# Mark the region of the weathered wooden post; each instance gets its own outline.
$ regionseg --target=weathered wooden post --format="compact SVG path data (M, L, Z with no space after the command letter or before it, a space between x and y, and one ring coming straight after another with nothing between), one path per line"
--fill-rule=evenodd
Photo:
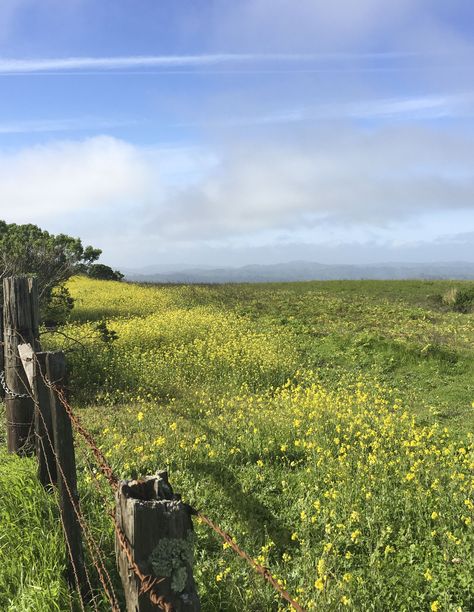
M34 399L34 426L35 432L36 454L38 461L38 478L44 487L57 483L56 470L56 462L54 454L54 438L52 424L50 390L46 383L46 366L47 353L34 353L30 344L20 344L17 349Z
M1 295L0 306L0 372L4 372L4 342L3 319L3 291ZM5 396L5 391L2 385L0 383L0 399L3 399Z
M50 387L49 391L55 454L57 467L57 479L61 517L66 539L66 546L68 553L68 561L67 578L70 585L79 588L83 600L88 598L88 593L81 536L81 527L75 509L79 510L79 499L77 487L76 465L71 422L66 410L54 389ZM66 363L64 353L58 352L54 353L46 353L44 358L46 367L47 380L56 387L61 388L66 374Z
M5 395L7 423L7 443L9 451L21 454L32 454L34 450L34 425L33 421L34 405L29 386L18 351L19 344L29 343L35 352L39 347L39 312L37 286L36 279L24 277L11 277L3 279L4 313L4 381L8 390Z
M47 373L47 357L48 353L42 352L37 352L33 359L32 387L35 398L35 418L34 418L36 438L36 453L38 461L38 477L42 485L46 487L57 483L57 470L56 461L51 444L54 440L51 406L51 397L50 390L47 386L45 380Z
M121 481L116 497L116 520L130 547L134 562L143 574L157 580L152 593L163 598L171 612L198 612L201 608L193 576L194 531L189 507L181 501L180 495L174 494L168 481L167 473L163 471L156 475L140 481ZM128 612L148 612L160 609L157 604L152 603L149 592L142 592L142 584L131 567L129 559L116 535L116 556L126 600Z

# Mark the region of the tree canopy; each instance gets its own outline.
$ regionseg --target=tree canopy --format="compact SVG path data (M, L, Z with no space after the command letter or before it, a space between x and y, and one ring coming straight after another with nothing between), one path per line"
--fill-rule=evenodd
M0 279L14 275L33 275L37 277L41 303L46 304L50 300L53 288L65 282L69 277L78 272L86 270L95 261L99 258L101 251L90 246L84 247L80 239L63 234L53 235L33 224L15 225L0 220Z
M90 265L88 269L88 276L91 278L103 280L109 280L120 281L123 279L124 275L120 272L118 270L114 270L110 267L104 264L99 263Z

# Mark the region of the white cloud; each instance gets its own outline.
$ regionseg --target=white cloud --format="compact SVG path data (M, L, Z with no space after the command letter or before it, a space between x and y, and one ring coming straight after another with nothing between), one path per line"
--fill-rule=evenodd
M240 236L270 228L294 229L319 225L324 222L326 226L343 224L379 228L396 221L416 217L423 213L444 210L466 210L474 208L474 174L471 161L474 155L474 139L466 135L448 134L427 128L403 127L367 132L346 128L337 130L333 125L331 131L307 132L305 140L300 139L258 144L254 142L229 147L222 155L220 163L196 184L168 196L167 206L156 211L154 223L147 225L171 239L212 239L216 237Z
M0 152L0 213L2 218L23 223L33 221L44 224L56 216L63 218L79 210L87 215L97 209L107 207L113 210L129 202L143 202L151 195L155 184L144 162L144 153L124 142L104 136L88 139L81 142L66 141L31 147L14 153ZM85 224L94 223L93 217L83 219Z
M14 152L0 152L0 218L19 223L34 222L47 229L79 235L87 242L106 247L110 261L134 256L136 262L158 249L180 259L179 248L195 250L217 243L225 252L225 245L276 245L284 233L286 242L317 242L357 239L362 243L377 240L387 243L400 237L412 236L430 225L425 219L440 219L430 236L432 240L441 233L455 233L469 225L474 213L474 138L466 134L447 133L430 128L401 127L368 131L334 125L328 130L309 130L281 139L259 142L253 137L238 143L222 143L213 148L143 148L106 136L79 141L55 142ZM127 247L134 252L124 254Z

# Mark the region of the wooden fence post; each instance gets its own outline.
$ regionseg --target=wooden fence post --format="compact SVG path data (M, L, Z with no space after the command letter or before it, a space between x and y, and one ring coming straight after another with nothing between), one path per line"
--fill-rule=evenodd
M76 466L71 421L64 407L53 388L49 390L55 454L57 465L57 478L61 516L65 534L68 559L67 580L72 587L78 587L83 600L88 598L88 593L81 536L81 527L75 509L79 509L79 498L77 488ZM45 354L47 380L60 389L66 375L66 363L64 353L58 352Z
M47 375L47 357L48 353L43 352L39 352L34 356L33 367L33 376L32 387L35 398L35 415L36 451L38 462L38 477L42 485L46 487L57 483L57 470L56 461L53 450L51 446L54 442L51 405L51 396L50 391L45 382L45 378Z
M121 481L116 496L116 516L117 522L130 546L134 561L142 573L159 579L153 592L164 597L173 612L200 612L200 603L193 576L194 531L189 509L171 489L166 472L162 471L155 476L139 481ZM151 602L149 594L141 592L142 584L133 571L117 536L116 537L116 556L125 595L128 612L149 612L161 609Z
M19 344L29 343L35 352L39 347L39 312L37 286L36 279L24 277L10 277L3 279L4 313L4 380L9 392L5 396L7 423L7 439L8 451L20 454L32 454L34 450L34 425L33 421L34 403L31 397L31 392L18 351Z
M0 340L1 346L0 355L0 372L4 372L4 343L3 314L3 290L1 294L0 307ZM5 396L5 391L2 385L0 385L0 399L3 399Z
M54 437L52 425L50 390L45 381L47 352L34 353L30 344L20 344L17 349L34 398L34 426L35 432L36 454L38 461L38 478L44 487L57 483L56 468L56 462L54 454Z

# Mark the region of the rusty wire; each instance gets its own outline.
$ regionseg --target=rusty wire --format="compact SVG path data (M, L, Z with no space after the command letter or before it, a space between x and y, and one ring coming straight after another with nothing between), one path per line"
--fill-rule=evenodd
M280 595L284 599L298 612L305 612L298 602L291 598L289 594L281 585L271 573L269 569L259 564L237 545L234 539L226 532L205 515L201 512L197 512L197 517L205 523L221 537L234 551L238 555L242 558L276 590Z
M41 411L33 390L28 388L28 397L32 399L36 410L41 419L48 442L63 480L65 488L82 531L84 535L90 554L91 560L97 572L98 576L111 607L112 612L120 612L117 596L114 590L113 583L105 565L101 550L94 538L91 532L84 516L79 506L79 501L74 499L60 461L55 449L43 415ZM60 511L60 518L64 533L69 556L78 590L81 608L85 612L77 571L71 551L70 544L68 540L62 515ZM40 373L44 383L58 395L63 394L63 390L51 384L41 369L35 353L33 351L33 355L39 368ZM92 597L93 590L88 571L86 565L84 567L86 579ZM45 451L42 437L36 434L40 441L44 455ZM50 481L53 481L47 460L46 465ZM93 597L92 601L95 610L98 610L97 606ZM34 425L33 420L30 425L30 430ZM68 415L71 421L71 416L68 411Z
M114 514L109 511L109 515L112 519L117 537L119 543L126 555L131 568L141 583L140 593L147 593L152 603L159 606L165 612L173 612L173 606L167 601L165 597L156 592L155 588L163 579L143 574L143 573L133 559L133 554L127 539L120 526ZM99 467L113 489L117 491L119 480L108 463L105 457L96 444L91 434L82 425L65 397L64 391L48 380L44 377L46 383L57 395L59 400L65 409L70 419L72 424L84 438L87 443L90 447L96 459L100 458Z
M231 536L201 512L196 512L197 516L212 529L242 558L276 590L280 595L284 599L298 612L305 612L301 605L292 598L271 573L269 569L262 566L256 562L244 551L238 546ZM79 431L91 448L96 458L99 453L102 460L99 466L102 472L107 479L114 490L117 489L119 480L108 463L105 457L96 444L92 436L80 423L72 408L65 398L65 393L61 390L57 390L59 399L70 417L71 421L75 427L80 427ZM125 552L132 568L142 584L142 592L150 592L150 598L153 603L160 604L152 598L152 589L154 585L149 586L151 577L143 574L133 561L133 557L126 539L117 522L115 516L111 514L119 541ZM161 608L167 612L173 608ZM55 385L50 384L52 388L56 390Z
M169 602L153 590L165 578L158 578L148 575L144 575L137 564L135 563L130 545L113 512L109 510L107 513L113 522L118 541L126 554L129 565L141 582L140 594L144 594L148 593L150 598L151 602L157 605L165 612L173 612L173 608ZM85 454L85 461L89 464L89 469L93 474L92 481L105 507L107 503L107 499L101 490L95 474L93 473L87 456Z
M49 441L64 483L78 521L83 532L89 549L92 561L95 567L102 585L111 605L112 612L120 612L120 610L110 576L106 569L102 558L100 549L93 537L90 531L84 516L72 494L58 457L55 451L44 421L43 416L40 412L44 424L47 437ZM103 574L103 570L109 581L111 587L112 593L110 593ZM97 555L96 559L93 553ZM100 561L97 563L97 559Z
M50 436L47 425L34 397L33 398L37 411L42 421L48 442L55 457L57 466L60 472L68 495L80 526L84 534L91 557L92 562L97 572L100 581L111 606L112 612L120 612L120 608L118 602L110 575L106 569L101 550L90 531L86 520L80 508L77 500L75 500L70 489L69 484L62 468L60 460L55 451L53 442ZM45 383L49 385L46 377L42 374ZM109 586L107 585L108 580Z
M164 580L164 578L158 578L148 575L143 574L139 567L134 560L132 551L129 543L113 512L109 512L109 515L113 521L118 541L125 553L131 568L141 583L140 594L144 593L148 594L151 602L159 607L164 612L174 612L174 608L171 603L167 601L163 595L159 595L155 590L156 586Z
M59 400L68 415L72 425L84 439L94 455L100 470L114 491L118 490L119 480L103 453L97 445L91 433L84 427L67 400L64 390L49 380L42 374L45 384L56 393ZM301 605L293 599L272 574L269 569L259 564L236 544L235 540L215 523L201 512L195 512L199 519L206 524L228 544L236 554L242 558L278 592L281 597L285 600L298 612L305 612ZM112 512L108 512L113 522L118 542L124 551L131 567L141 584L140 593L148 593L151 602L159 607L165 612L173 612L173 607L164 597L155 591L155 587L163 580L144 574L134 561L132 552L126 537ZM97 565L89 542L87 543L95 566L102 584L112 606L112 611L120 610L118 606L114 607L114 603L111 597L102 575L101 569ZM88 528L80 516L65 480L67 489L79 522L85 534L87 540L90 535ZM96 550L100 550L92 537ZM112 587L111 576L107 575L110 584ZM100 559L101 566L105 569L102 559ZM57 461L59 467L62 473L62 468Z
M109 510L107 513L113 522L118 541L126 554L129 565L141 582L140 594L149 593L151 602L159 606L165 612L173 612L172 606L166 601L164 597L153 591L154 587L164 580L164 578L158 578L148 575L144 575L137 564L135 563L130 545L113 512ZM93 473L87 456L85 454L85 460L88 464L90 470L94 476L92 480L99 496L106 507L107 500L101 490L95 474Z
M113 522L118 541L124 551L130 566L141 583L140 593L147 593L152 603L159 606L165 612L173 612L173 607L164 597L156 592L155 588L163 579L144 574L134 560L132 551L130 545L117 520L113 512L108 512ZM97 459L98 453L104 459L99 465L101 471L104 475L113 489L117 490L119 481L102 453L95 443L92 436L80 423L66 399L64 394L53 385L50 386L58 392L58 397L69 416L73 425L81 428L78 430L87 442Z
M60 520L63 530L66 546L71 563L79 597L80 605L82 612L85 612L84 604L81 593L81 587L73 554L72 553L69 540L68 541L67 533L60 507L58 501L59 514ZM86 578L89 588L92 593L92 587L89 574L86 568ZM46 466L50 482L52 482L52 477L48 463L46 461ZM38 436L43 452L45 455L45 450L43 441L42 437ZM97 608L95 605L95 611Z
M55 385L45 379L47 385L56 392L60 402L66 411L74 427L81 435L85 440L91 449L97 461L102 472L114 490L118 488L118 484L119 480L113 471L107 460L102 452L95 442L90 432L84 428L84 427L68 402L66 398L64 390L59 388Z

